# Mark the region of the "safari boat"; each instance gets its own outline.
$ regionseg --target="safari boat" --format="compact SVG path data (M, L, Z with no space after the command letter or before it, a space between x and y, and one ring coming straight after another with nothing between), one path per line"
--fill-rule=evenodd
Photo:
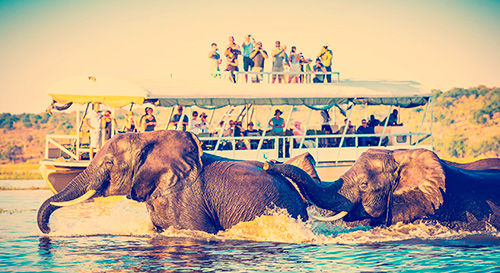
M146 84L148 89L132 88L130 93L121 92L122 96L116 96L113 92L116 88L105 90L78 93L71 89L72 93L51 91L50 95L55 102L61 104L70 103L84 105L96 101L115 108L124 107L131 110L133 105L143 105L155 107L155 111L165 114L165 118L159 121L155 130L174 129L172 119L179 106L183 107L181 121L186 115L189 119L194 111L207 113L208 132L202 132L198 134L205 152L236 159L265 161L272 160L283 161L308 151L315 158L320 176L334 177L353 164L360 154L370 148L391 149L407 149L424 148L432 150L432 130L433 116L431 94L422 91L422 87L413 82L367 81L344 80L329 84L300 83L296 84L245 83L239 82L235 84L222 80L193 81L188 79ZM54 193L64 188L67 183L89 164L88 153L88 139L82 138L81 126L76 126L75 136L47 135L45 158L41 163L42 174ZM353 134L350 126L341 126L374 114L381 119L390 115L397 108L401 114L398 126L389 126L389 117L381 121L370 134ZM230 121L241 122L244 130L251 121L261 129L258 133L237 136L225 134ZM285 130L281 133L275 133L267 124L277 109L284 114ZM321 111L328 113L330 132L321 129ZM293 134L293 124L300 121L304 135ZM77 109L76 124L82 124L84 116L82 109ZM406 121L411 117L412 123Z

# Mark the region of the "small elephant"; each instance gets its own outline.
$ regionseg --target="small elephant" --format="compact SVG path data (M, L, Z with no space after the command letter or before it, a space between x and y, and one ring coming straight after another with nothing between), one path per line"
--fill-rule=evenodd
M160 230L170 227L203 231L213 233L227 229L242 221L249 221L265 213L267 209L280 208L286 209L292 217L307 220L307 203L291 182L280 175L268 173L262 169L264 163L253 161L238 161L203 153L200 143L196 136L190 133L164 130L144 133L131 133L117 135L105 144L86 169L71 181L66 188L43 203L38 212L38 226L43 233L51 232L48 224L51 213L61 206L72 205L96 196L125 195L129 198L141 202L146 202L151 219L155 227ZM298 165L303 164L304 156L298 160L287 162Z
M362 154L350 169L334 182L317 182L301 169L285 164L276 164L269 166L268 171L281 174L293 180L311 202L317 206L337 213L336 218L343 217L344 221L352 222L368 219L371 225L388 225L398 222L408 223L418 219L431 219L453 224L458 222L467 223L484 220L500 229L500 172L497 160L492 159L477 163L454 166L445 161L439 159L435 153L425 149L405 150L394 150L370 149Z

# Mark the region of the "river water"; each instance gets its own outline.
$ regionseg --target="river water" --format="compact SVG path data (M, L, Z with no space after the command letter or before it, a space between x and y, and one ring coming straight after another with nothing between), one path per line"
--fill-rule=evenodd
M36 224L36 215L39 205L52 194L47 190L0 190L0 271L7 272L180 272L330 272L334 271L365 272L500 272L500 234L496 231L477 233L453 231L438 225L421 224L395 225L388 228L373 228L365 227L351 228L321 223L306 223L290 218L283 212L278 211L245 223L241 223L226 231L213 235L201 232L169 229L160 234L153 232L145 206L121 197L106 198L56 211L51 218L50 225L53 231L49 236L41 234ZM44 185L39 181L0 181L0 186L13 184L25 187Z

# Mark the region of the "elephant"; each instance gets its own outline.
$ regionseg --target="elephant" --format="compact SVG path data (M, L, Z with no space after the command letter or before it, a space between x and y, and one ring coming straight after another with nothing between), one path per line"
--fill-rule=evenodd
M193 133L171 130L163 130L151 132L118 134L107 142L85 169L68 184L63 190L47 199L38 210L37 223L43 233L50 233L49 221L50 215L61 206L70 206L98 196L124 195L128 198L145 203L155 229L160 231L170 227L216 233L221 230L225 230L242 221L249 221L265 213L268 209L279 208L285 209L290 216L304 221L308 220L307 211L307 202L290 181L277 174L271 174L263 170L263 163L255 161L239 161L204 153L197 137ZM308 163L303 156L287 162L298 166Z
M466 226L469 222L474 230L474 223L489 223L499 230L500 226L500 172L497 160L488 160L491 164L459 165L467 168L454 166L441 159L433 152L425 149L399 150L369 149L360 156L351 167L336 181L319 183L304 170L287 164L266 164L265 169L271 173L278 173L293 180L312 204L336 214L334 219L342 218L347 222L356 222L368 220L368 225L390 225L398 222L409 223L419 219L441 222L453 227ZM470 170L466 167L476 168L480 170Z

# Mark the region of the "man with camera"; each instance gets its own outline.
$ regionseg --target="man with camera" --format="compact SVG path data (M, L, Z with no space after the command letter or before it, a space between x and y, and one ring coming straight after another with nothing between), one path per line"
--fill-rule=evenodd
M253 61L254 65L252 69L252 72L263 72L264 62L268 57L268 56L267 52L262 48L262 42L259 41L256 45L255 49L251 52L249 56L252 61ZM256 83L260 82L261 80L259 76L259 74L255 74L255 75L252 81Z

